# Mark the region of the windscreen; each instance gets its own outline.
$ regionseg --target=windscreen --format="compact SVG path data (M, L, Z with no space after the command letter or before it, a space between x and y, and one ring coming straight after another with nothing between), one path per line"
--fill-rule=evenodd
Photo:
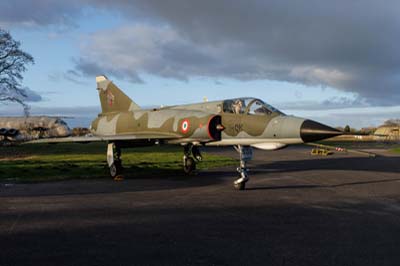
M256 115L271 115L272 113L276 113L283 114L283 113L279 111L279 110L268 104L259 99L251 98L239 98L235 99L225 100L223 104L223 111L226 113L247 114Z

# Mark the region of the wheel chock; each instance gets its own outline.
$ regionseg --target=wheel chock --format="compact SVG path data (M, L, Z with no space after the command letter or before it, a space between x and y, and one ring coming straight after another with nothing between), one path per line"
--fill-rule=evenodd
M118 175L112 179L115 181L123 181L124 179L125 178L121 175Z

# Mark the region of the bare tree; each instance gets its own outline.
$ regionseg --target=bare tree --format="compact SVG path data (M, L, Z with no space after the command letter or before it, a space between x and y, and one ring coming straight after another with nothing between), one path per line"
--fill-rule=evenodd
M20 42L14 40L10 34L10 33L0 28L0 102L17 102L23 106L25 115L29 115L29 106L25 102L27 95L24 89L20 84L23 78L22 73L26 71L26 64L30 63L33 64L34 60L32 56L20 49Z
M386 120L384 123L385 126L400 126L400 119L388 119L390 120Z

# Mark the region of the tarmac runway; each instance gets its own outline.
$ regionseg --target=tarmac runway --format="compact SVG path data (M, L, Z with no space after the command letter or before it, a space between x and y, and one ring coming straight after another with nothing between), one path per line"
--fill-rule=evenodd
M326 157L311 157L309 147L293 147L274 152L257 151L251 166L251 178L245 191L234 191L232 184L235 174L235 166L204 171L192 176L163 178L155 177L135 179L133 173L127 173L125 181L117 182L105 179L93 180L74 180L33 184L0 184L0 266L17 265L234 265L364 265L400 265L400 158L380 150L381 156L370 158L359 155L337 154ZM231 150L221 150L221 154L236 156Z

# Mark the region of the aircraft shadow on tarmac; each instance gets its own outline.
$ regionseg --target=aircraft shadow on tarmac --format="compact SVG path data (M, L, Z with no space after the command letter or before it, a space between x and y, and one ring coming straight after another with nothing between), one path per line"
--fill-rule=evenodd
M380 157L372 158L356 157L354 158L334 158L324 159L302 160L278 161L266 164L265 163L257 164L251 173L254 177L258 177L267 175L272 177L274 174L307 171L327 171L331 170L342 171L369 171L387 173L400 173L399 157ZM260 190L264 189L269 190L279 189L320 188L332 188L346 186L367 184L391 182L400 180L400 178L388 178L384 179L371 180L352 182L345 182L333 185L320 185L316 184L273 186L252 187L248 187L247 190ZM323 173L321 173L321 178L323 178Z
M224 182L223 177L230 176L233 181L234 174L230 171L221 171L213 173L205 172L198 172L194 174L188 175L182 173L170 172L174 175L169 176L168 175L143 177L135 178L134 173L127 171L124 181L114 181L110 179L67 180L56 182L50 182L31 184L0 184L0 198L12 196L23 197L60 196L65 195L73 195L106 194L129 192L156 191L176 189L181 189L195 187L204 187L218 184Z
M369 171L393 173L400 173L399 157L378 157L374 158L360 157L356 157L352 158L334 158L324 159L302 160L278 161L268 163L256 164L256 167L251 172L265 172L266 169L269 172L293 172L302 171L325 170L333 170L356 171Z
M323 188L333 188L349 186L356 185L375 184L376 183L385 183L397 181L400 181L400 178L391 178L393 179L372 180L368 181L352 182L347 182L339 184L331 185L312 185L308 184L304 185L294 185L274 186L267 186L249 187L245 189L247 190L268 190L289 189L302 189Z
M25 187L21 189L18 188L0 189L0 197L15 196L41 196L58 195L91 194L117 193L124 192L149 191L202 187L217 185L223 183L229 186L229 182L233 181L236 175L234 167L230 166L219 169L205 170L197 172L197 174L188 176L174 172L170 175L154 176L135 178L134 173L127 169L126 180L122 182L113 182L107 179L93 180L70 180L45 184L36 184L44 188L30 188L30 184L21 184ZM399 157L380 157L374 158L354 157L352 158L330 158L306 160L282 160L269 163L265 163L265 161L254 161L251 166L250 173L250 177L259 178L264 178L275 177L274 174L288 173L292 172L330 170L353 171L369 171L391 173L400 173ZM272 189L309 188L316 188L327 187L326 185L317 185L308 184L300 185L296 185L274 186L273 185L260 187L254 186L248 187L248 190ZM391 179L382 179L354 182L346 182L328 187L334 187L374 183L392 182L400 179L395 178ZM321 179L325 175L321 172Z

